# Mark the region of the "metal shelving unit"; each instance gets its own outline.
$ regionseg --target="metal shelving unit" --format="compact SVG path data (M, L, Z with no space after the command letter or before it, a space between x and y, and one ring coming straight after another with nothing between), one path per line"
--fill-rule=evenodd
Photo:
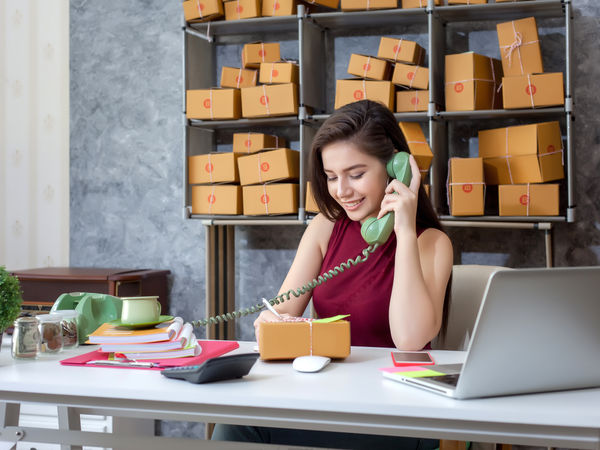
M185 158L183 176L185 197L183 211L186 218L200 220L207 228L207 293L210 314L233 309L233 235L236 225L304 225L311 219L304 210L307 153L317 129L332 111L327 111L327 68L327 43L338 37L351 35L358 30L365 34L379 35L382 28L397 28L399 33L408 25L423 26L428 36L428 66L430 70L430 104L427 112L395 113L397 120L426 123L429 128L429 141L435 156L429 175L432 202L444 225L451 227L469 227L542 230L545 236L546 264L552 266L552 236L553 224L575 221L575 202L573 159L572 32L572 0L533 0L521 2L460 6L435 6L433 0L428 0L428 7L420 9L402 9L350 12L325 12L310 14L300 5L296 16L272 17L183 25L184 71L183 108L185 112L185 90L216 86L216 48L220 45L238 45L260 37L266 40L278 40L285 35L297 41L300 71L299 96L299 113L294 117L208 121L183 119L185 134L183 154ZM454 217L447 214L445 185L448 157L452 155L452 145L448 136L448 128L458 121L479 121L516 119L553 120L557 118L564 122L565 142L565 182L567 202L564 214L556 217L500 217L496 216ZM565 106L557 108L452 112L440 111L438 105L443 105L444 85L443 68L449 24L474 23L489 21L495 23L527 17L564 19L565 41ZM241 130L274 129L292 130L299 142L300 166L299 210L297 215L275 217L221 216L192 215L190 189L187 183L187 157L192 154L205 153L216 147L216 135ZM208 333L213 337L232 337L233 329L216 328Z

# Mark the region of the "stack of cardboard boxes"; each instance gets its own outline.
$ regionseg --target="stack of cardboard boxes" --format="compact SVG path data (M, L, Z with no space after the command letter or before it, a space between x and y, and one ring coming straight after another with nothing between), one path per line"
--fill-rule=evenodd
M454 215L483 215L483 192L475 186L498 185L499 216L550 216L559 214L559 184L540 184L564 178L563 146L559 122L549 122L482 130L478 132L479 158L463 159L450 159L448 189L450 213ZM526 18L496 25L502 59L502 102L505 109L516 108L533 108L564 105L563 80L562 73L544 74L536 22L534 18ZM498 79L497 62L491 59L487 65L483 56L471 53L446 56L446 110L494 109L497 105L496 95L485 88L486 72L494 77L494 85ZM458 78L464 77L465 69L472 73L472 80L458 82ZM454 88L460 84L463 88L459 94ZM483 77L485 82L477 83Z
M222 19L224 15L225 20L236 20L261 17L296 15L298 0L228 0L224 2L221 0L185 0L183 3L184 19L189 23L196 23Z

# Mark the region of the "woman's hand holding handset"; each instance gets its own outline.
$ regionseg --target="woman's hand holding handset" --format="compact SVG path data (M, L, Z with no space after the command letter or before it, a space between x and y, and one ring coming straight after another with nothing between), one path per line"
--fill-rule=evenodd
M406 186L400 181L396 179L392 179L385 189L385 195L381 203L381 209L377 217L379 219L389 212L394 212L394 230L397 234L404 231L410 231L416 233L416 216L418 200L418 193L421 181L421 175L416 161L411 154L409 158L412 174L410 186Z

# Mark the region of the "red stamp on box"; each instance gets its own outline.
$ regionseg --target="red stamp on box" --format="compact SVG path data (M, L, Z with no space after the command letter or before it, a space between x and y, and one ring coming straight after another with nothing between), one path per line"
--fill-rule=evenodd
M265 204L269 203L269 196L267 194L263 194L260 198L261 203Z
M408 72L407 75L407 77L409 80L413 80L415 75L415 72Z
M529 204L529 196L527 194L523 194L520 198L519 200L521 204L525 206Z
M473 185L471 184L464 184L462 188L465 193L469 193L472 192L473 188Z
M401 48L401 46L397 44L393 47L393 49L394 53L398 53Z
M280 8L280 4L277 2L275 2L274 5L274 10L279 10Z
M263 172L267 172L270 168L270 166L268 162L263 162L260 167Z
M210 194L207 199L209 204L214 204L216 200L216 199L214 194Z
M236 7L236 11L237 13L241 13L243 10L243 6L240 5Z
M536 89L535 85L527 85L525 89L527 95L535 95L537 91L537 87Z
M266 105L269 101L269 100L268 96L261 96L260 98L260 102L262 105Z
M278 74L278 70L274 69L272 71L272 77L276 77L280 74Z
M360 100L363 99L363 92L360 90L356 90L353 95L353 96L356 100Z
M213 171L214 169L214 167L212 163L207 163L205 166L205 171L209 173Z
M235 79L236 83L238 83L238 84L243 82L243 76L236 76Z
M548 145L547 149L547 153L551 153L555 151L555 146L551 144L549 145Z
M204 4L202 3L198 3L197 6L199 11L202 11L204 8Z
M416 97L411 98L411 104L415 105L419 104L419 100L418 97L414 96Z
M455 92L459 93L463 92L464 88L464 85L461 83L456 83L454 87Z
M258 51L258 55L261 57L267 56L266 55L266 50L262 49Z
M367 63L366 62L363 66L363 70L368 71L372 70L371 69L371 65Z
M205 99L203 103L203 106L208 109L212 108L211 107L211 103L210 99Z
M246 147L250 148L252 144L251 140L246 140L245 145Z

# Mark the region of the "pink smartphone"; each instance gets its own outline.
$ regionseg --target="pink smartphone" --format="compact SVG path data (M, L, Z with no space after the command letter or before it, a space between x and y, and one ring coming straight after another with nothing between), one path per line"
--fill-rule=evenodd
M435 364L435 363L431 355L428 351L392 351L391 354L394 366L417 365L431 365Z

